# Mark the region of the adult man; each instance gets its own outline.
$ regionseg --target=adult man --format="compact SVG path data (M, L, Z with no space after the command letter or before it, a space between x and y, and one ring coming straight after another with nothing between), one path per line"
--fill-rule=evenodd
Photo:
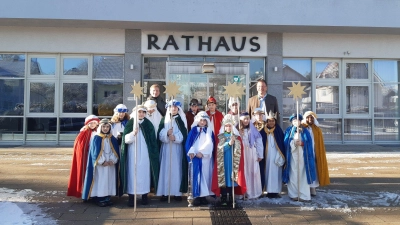
M325 148L322 131L318 126L319 124L317 120L317 115L311 111L307 111L304 115L304 119L302 120L302 124L309 132L311 136L314 153L315 163L316 175L316 179L310 186L311 196L316 196L316 187L321 186L325 186L330 184L329 174Z
M277 100L275 96L267 94L267 82L262 79L257 82L257 89L258 95L250 98L249 101L248 105L247 110L250 115L252 115L256 107L257 108L262 108L266 115L269 111L276 112L277 116L277 123L279 124L280 119L279 116L279 109Z
M157 187L159 174L159 151L153 125L145 116L147 111L145 107L140 104L133 109L132 115L132 119L130 119L126 125L123 135L123 144L121 150L120 168L121 180L121 188L120 195L127 193L129 196L128 206L134 206L134 194L141 194L142 196L141 205L147 205L148 201L147 195L150 191L150 185L152 184L156 191ZM138 117L137 127L135 126L136 112ZM135 158L137 155L136 164L136 172L135 169ZM137 141L137 149L134 147ZM135 178L136 180L136 189L135 186ZM138 154L134 154L136 150Z
M157 109L163 117L165 116L166 112L166 111L165 107L166 103L162 97L160 95L160 86L157 84L153 84L150 88L150 96L146 99L149 100L154 100L157 104Z
M157 136L157 134L161 119L162 119L162 115L160 113L157 109L157 103L153 100L147 100L144 104L147 110L146 117L153 125L155 132L156 138Z
M208 110L206 112L209 116L210 117L210 121L214 129L215 140L217 140L217 136L219 131L221 127L221 123L224 117L222 113L216 109L217 105L216 99L214 97L210 96L206 102Z
M185 114L186 116L188 128L190 128L192 125L194 121L195 116L197 115L199 111L198 107L199 103L197 99L192 99L189 104L190 108Z
M282 130L276 122L276 114L270 111L266 117L267 120L264 128L260 132L263 138L264 154L264 158L259 165L262 169L261 175L262 173L263 186L265 183L265 190L268 192L267 197L270 198L280 198L280 194L282 187L282 167L285 162L284 151L284 135Z
M313 155L312 142L310 134L307 129L303 129L301 126L302 114L294 114L289 119L292 125L287 128L285 132L284 142L285 148L285 156L287 164L283 171L282 181L287 184L288 194L291 199L295 201L311 201L310 184L314 181L316 176L315 171L315 160Z

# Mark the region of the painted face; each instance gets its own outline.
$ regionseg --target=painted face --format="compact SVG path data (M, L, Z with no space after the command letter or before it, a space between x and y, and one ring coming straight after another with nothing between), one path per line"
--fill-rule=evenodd
M103 124L101 127L101 132L107 134L110 130L111 127L110 124Z
M171 106L170 109L172 115L176 115L178 112L179 108L176 106Z
M254 115L256 120L260 122L261 121L263 121L263 114L259 113L258 113Z
M238 104L237 103L233 103L230 109L231 109L231 111L235 114L239 113L238 112Z
M300 120L299 122L296 118L292 120L292 125L298 127L300 124Z
M314 117L311 115L310 115L306 117L306 123L309 125L313 125L314 123Z
M263 96L265 95L267 91L267 87L265 83L263 82L258 82L257 85L257 91L259 96Z
M192 111L193 112L197 112L198 108L198 105L191 105L190 107Z
M98 122L94 121L92 121L88 123L89 128L93 130L94 129L98 126Z
M232 125L230 124L226 124L224 127L225 131L229 133L232 131Z
M138 119L143 119L145 117L146 113L145 111L139 110L138 117Z
M250 122L250 118L249 117L245 117L242 121L242 122L244 126L248 126Z
M268 119L267 122L267 127L271 128L275 127L276 122L275 119Z
M205 119L200 119L199 123L198 124L199 127L203 127L207 126L207 120Z
M150 94L154 97L158 97L160 93L160 92L159 88L155 87L151 87L153 88L150 88Z
M119 112L118 114L118 118L121 120L123 120L125 116L126 113L122 112Z
M208 103L207 106L211 112L215 112L216 108L216 104L214 103Z

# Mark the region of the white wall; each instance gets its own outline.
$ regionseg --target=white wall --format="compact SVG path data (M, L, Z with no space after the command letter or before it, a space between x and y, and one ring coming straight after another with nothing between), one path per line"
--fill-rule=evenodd
M307 34L293 33L283 33L283 57L323 57L356 58L396 58L396 59L400 58L400 35L383 35L363 34L365 35L357 34L317 34L311 33ZM343 54L348 51L351 54Z
M33 27L0 27L0 52L27 52L50 53L97 53L120 54L125 54L125 30L121 29L97 29L75 28L55 28Z

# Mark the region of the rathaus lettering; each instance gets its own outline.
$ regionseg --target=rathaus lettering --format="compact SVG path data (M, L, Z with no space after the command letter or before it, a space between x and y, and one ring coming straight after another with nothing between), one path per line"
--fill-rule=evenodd
M247 37L238 38L238 41L235 36L230 37L231 40L229 45L224 36L219 37L218 43L214 46L212 46L212 37L208 37L198 36L197 37L193 36L182 35L180 38L185 40L185 50L190 51L191 43L197 39L198 47L198 51L203 51L203 48L209 51L219 51L221 48L227 51L231 51L231 49L238 52L242 51L247 43L253 47L249 50L256 53L260 48L260 44L256 42L258 41L259 37L255 36L252 37L247 40ZM178 50L184 46L178 46L178 45L173 35L169 35L167 41L163 43L158 42L158 36L154 34L147 34L148 44L147 49L151 50L154 48L158 50L162 48L162 50L167 50L168 46L172 47L176 50Z

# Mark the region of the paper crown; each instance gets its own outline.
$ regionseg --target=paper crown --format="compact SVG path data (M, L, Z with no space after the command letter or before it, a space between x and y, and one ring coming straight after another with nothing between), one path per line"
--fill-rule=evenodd
M233 116L234 115L228 114L226 115L225 115L222 121L222 126L226 126L224 125L229 124L233 126L234 126L235 122Z
M181 107L181 103L175 99L171 99L173 100L168 101L166 105L165 104L165 108L171 107L172 106Z
M266 115L266 119L275 119L276 121L277 117L277 113L273 113L272 111L268 111L270 112Z
M127 107L123 104L118 104L114 109L114 111L113 109L114 113L124 113L128 112L128 111Z
M207 99L207 103L206 101L207 104L211 103L215 103L216 104L217 103L215 98L211 96Z
M195 120L200 119L198 120L203 119L209 119L210 118L206 112L205 111L201 111L195 116Z

